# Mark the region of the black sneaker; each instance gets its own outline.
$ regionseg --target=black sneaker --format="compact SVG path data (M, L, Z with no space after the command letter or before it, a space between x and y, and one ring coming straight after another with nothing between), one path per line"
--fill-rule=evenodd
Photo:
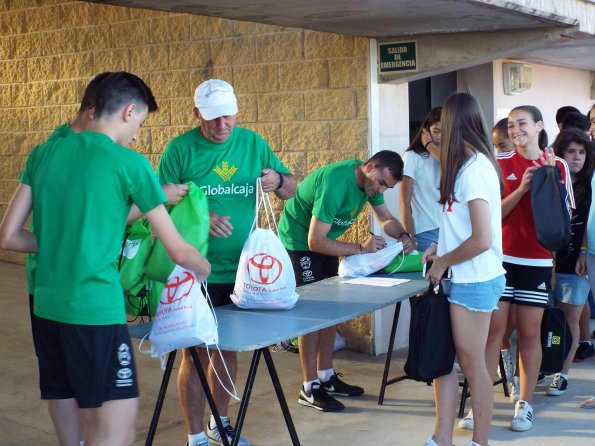
M359 396L364 393L364 389L358 386L351 385L346 383L338 378L343 375L340 373L336 373L327 381L321 384L329 395L350 396Z
M567 389L568 385L568 381L563 377L559 374L556 374L553 379L550 385L546 391L546 394L550 396L558 396L564 394Z
M595 354L595 348L590 341L580 341L574 357L573 362L581 362L586 359L593 357Z
M304 406L311 407L323 412L331 412L340 411L345 408L343 404L328 394L320 383L314 382L310 392L305 391L303 385L300 391L298 403Z

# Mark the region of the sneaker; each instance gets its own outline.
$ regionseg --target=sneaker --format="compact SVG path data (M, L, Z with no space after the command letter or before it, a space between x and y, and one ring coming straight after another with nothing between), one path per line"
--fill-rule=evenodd
M527 431L532 428L533 420L533 410L531 405L527 402L523 400L519 400L515 405L515 413L511 423L511 430L518 432L522 432Z
M581 408L586 409L595 409L595 396L591 396L583 401L580 406Z
M332 395L347 396L345 397L354 396L359 396L364 393L364 389L358 386L351 385L346 383L339 379L342 375L341 373L336 373L327 381L321 383L327 394Z
M460 429L473 430L474 426L473 419L473 413L471 409L466 416L458 422L458 426Z
M300 391L298 403L304 406L311 407L323 412L332 412L339 411L344 409L344 405L340 402L328 394L324 387L322 385L316 382L312 384L311 392L305 391L303 385Z
M520 378L514 375L512 381L510 381L510 400L514 403L516 403L520 398Z
M438 446L436 442L433 439L433 435L430 435L429 437L424 444L424 446Z
M550 396L558 396L564 394L567 389L568 381L558 373L554 375L554 377L550 385L546 390L546 394Z
M207 424L207 429L206 433L211 445L219 446L223 446L222 439L217 427L218 426L211 427L210 420ZM223 425L229 443L231 443L235 434L235 429L231 425L228 420L222 421ZM249 446L250 444L248 440L241 435L238 442L238 446Z
M195 446L210 446L210 442L207 438L206 440L200 442ZM189 442L187 441L185 445L185 446L189 446Z
M580 362L586 359L593 357L595 354L595 348L590 341L580 341L574 357L573 362Z
M510 350L506 349L502 349L501 354L503 361L505 374L507 381L511 380L514 374L514 365L512 361L512 357L510 353ZM499 378L502 378L501 374L500 367L498 367L498 374Z

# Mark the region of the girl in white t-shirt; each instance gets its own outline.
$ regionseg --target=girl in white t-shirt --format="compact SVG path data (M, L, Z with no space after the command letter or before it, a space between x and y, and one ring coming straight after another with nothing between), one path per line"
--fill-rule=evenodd
M440 219L440 207L438 203L439 193L438 189L440 178L439 150L441 138L441 115L442 107L436 107L429 112L417 134L403 156L404 164L403 179L400 186L400 210L402 222L405 229L412 237L415 249L422 251L428 248L432 242L437 242Z
M442 113L441 173L439 202L442 207L438 245L433 245L424 252L423 261L433 262L426 279L437 285L449 269L452 283L449 296L451 321L456 352L463 371L469 383L474 415L473 438L469 446L487 446L493 410L493 378L486 365L485 352L492 310L496 309L505 284L502 262L501 205L500 199L502 179L481 109L476 99L467 93L454 93L447 99ZM458 377L453 368L451 373L434 380L437 418L434 432L426 442L426 446L451 446L455 417L454 409L458 395Z

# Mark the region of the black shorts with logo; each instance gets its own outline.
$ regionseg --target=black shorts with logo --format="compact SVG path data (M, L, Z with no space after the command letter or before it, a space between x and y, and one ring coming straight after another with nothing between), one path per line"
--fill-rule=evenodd
M531 266L515 264L503 262L503 266L506 271L506 281L505 290L500 300L518 305L532 306L545 308L549 306L549 300L551 288L552 267Z
M46 400L75 398L80 408L98 408L106 401L134 398L138 397L138 386L131 342L126 324L102 325L85 325L67 324L42 318L36 316L33 328L39 367L41 398Z
M296 279L297 287L338 275L338 269L339 261L338 257L326 255L309 251L297 251L287 250L293 266Z

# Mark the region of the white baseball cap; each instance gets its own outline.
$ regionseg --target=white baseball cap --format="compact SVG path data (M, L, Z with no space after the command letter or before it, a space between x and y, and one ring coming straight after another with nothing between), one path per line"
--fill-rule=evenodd
M195 105L199 110L203 118L209 121L224 116L236 115L238 111L236 98L233 87L228 83L222 80L216 79L210 79L199 85L195 91L194 99Z

